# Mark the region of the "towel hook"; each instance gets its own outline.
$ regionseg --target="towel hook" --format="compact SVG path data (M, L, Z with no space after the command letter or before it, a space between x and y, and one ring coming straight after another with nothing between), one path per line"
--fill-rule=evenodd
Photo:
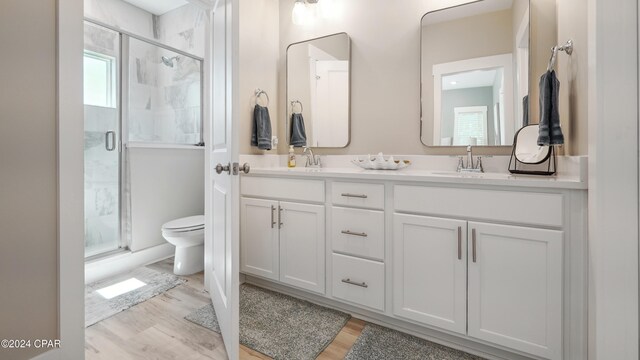
M555 66L558 51L564 51L567 55L572 55L573 51L573 42L570 38L564 45L560 45L554 46L551 50L552 52L551 57L548 64L547 71L552 71Z
M260 96L263 95L265 95L267 102L266 107L268 107L270 102L269 96L268 95L264 90L257 88L255 91L255 97L256 97L255 101L255 105L258 105L258 101Z
M303 104L298 100L293 100L292 102L291 100L292 113L295 113L295 106L297 103L300 107L300 112L298 113L302 113L303 111Z

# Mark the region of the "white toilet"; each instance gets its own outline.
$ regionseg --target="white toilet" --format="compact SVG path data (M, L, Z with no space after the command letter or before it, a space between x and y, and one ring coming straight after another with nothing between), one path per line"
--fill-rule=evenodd
M198 215L169 221L162 226L162 234L165 239L176 247L174 262L174 273L177 275L188 275L203 271L204 267L204 215Z

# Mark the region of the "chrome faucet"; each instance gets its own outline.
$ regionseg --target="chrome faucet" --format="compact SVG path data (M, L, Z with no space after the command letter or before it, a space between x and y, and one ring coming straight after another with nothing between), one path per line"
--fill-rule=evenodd
M308 167L317 168L321 167L320 157L318 155L314 155L312 149L308 147L304 147L303 154L306 155L306 160L305 167Z
M474 166L474 163L472 151L472 146L468 144L467 149L467 159L466 166L462 156L459 157L457 168L457 172L484 172L481 158L479 155Z

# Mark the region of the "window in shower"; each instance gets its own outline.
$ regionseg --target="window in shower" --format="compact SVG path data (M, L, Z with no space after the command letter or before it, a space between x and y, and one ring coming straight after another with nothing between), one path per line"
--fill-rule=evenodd
M85 136L84 147L84 198L85 224L85 257L100 255L120 248L120 154L118 146L120 129L119 88L120 33L86 22L84 28L85 49L84 56L84 132Z
M113 108L117 108L116 89L117 85L116 78L117 70L115 57L88 50L84 50L84 104L86 105Z
M161 145L194 145L202 143L201 98L201 61L134 38L129 38L127 116L128 136L129 144L141 143Z

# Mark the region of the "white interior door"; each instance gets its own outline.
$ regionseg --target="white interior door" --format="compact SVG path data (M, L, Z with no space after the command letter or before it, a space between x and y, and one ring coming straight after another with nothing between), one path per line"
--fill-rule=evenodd
M205 237L205 279L220 327L221 332L229 359L237 359L239 349L239 178L231 168L238 157L237 128L237 97L234 92L238 77L237 62L237 28L238 0L220 0L213 10L211 28L207 32L208 40L206 72L205 110L211 121L207 132L205 203L206 230Z
M314 138L315 142L314 146L323 147L340 147L344 146L348 143L349 125L349 62L337 60L323 60L316 62L316 93L317 99L315 108L317 111L313 118L314 130Z

